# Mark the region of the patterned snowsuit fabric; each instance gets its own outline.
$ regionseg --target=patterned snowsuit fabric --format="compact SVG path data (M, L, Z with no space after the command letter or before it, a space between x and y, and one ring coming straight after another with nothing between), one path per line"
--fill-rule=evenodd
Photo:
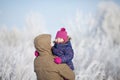
M62 63L66 63L73 71L74 69L74 68L72 60L74 56L74 52L72 48L70 40L68 41L67 42L63 44L62 43L58 44L56 42L52 48L52 50L53 54L61 58L62 59Z

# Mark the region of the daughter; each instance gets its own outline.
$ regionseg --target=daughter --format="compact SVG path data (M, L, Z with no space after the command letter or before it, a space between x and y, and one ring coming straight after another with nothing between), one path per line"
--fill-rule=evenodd
M57 64L66 63L73 71L74 69L73 62L72 61L74 54L71 44L70 39L70 37L68 36L65 28L61 28L61 30L57 32L56 37L54 43L54 47L53 45L52 50L53 54L57 57L54 58L54 62Z

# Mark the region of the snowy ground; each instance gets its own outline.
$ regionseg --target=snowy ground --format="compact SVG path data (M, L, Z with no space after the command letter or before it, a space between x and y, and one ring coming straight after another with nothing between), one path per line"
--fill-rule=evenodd
M111 2L109 3L101 3L99 6L98 11L94 14L85 15L81 13L78 11L74 20L68 20L68 23L66 23L67 28L70 36L72 37L72 44L74 49L75 55L73 60L75 68L76 80L120 80L120 29L120 6L117 5ZM36 80L36 77L33 68L34 52L33 40L36 35L42 33L45 29L40 25L32 25L33 21L29 19L28 22L30 21L32 23L28 25L22 30L15 28L11 30L10 30L4 27L0 27L0 80Z

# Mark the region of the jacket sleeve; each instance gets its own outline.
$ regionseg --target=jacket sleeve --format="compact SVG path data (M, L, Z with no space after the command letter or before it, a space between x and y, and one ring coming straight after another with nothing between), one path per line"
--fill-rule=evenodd
M53 55L60 56L61 56L63 52L59 49L58 49L54 46L53 45L52 50Z
M62 55L60 58L62 59L62 63L65 63L73 59L74 55L73 49L71 47L67 47L64 52L65 55Z
M73 71L65 64L66 65L62 64L60 64L65 66L60 68L59 69L59 74L64 78L68 80L75 80L75 75Z

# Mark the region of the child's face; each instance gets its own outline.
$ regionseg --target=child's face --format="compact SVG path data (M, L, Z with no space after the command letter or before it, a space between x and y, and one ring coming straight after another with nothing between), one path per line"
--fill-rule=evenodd
M59 43L63 43L64 41L64 39L62 38L59 38L55 39L55 42Z

